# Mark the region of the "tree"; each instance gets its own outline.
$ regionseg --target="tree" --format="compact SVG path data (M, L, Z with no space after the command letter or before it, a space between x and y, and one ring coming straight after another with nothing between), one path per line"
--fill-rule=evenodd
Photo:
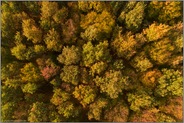
M59 76L57 76L49 82L55 87L59 87L61 84L61 80Z
M139 30L141 25L144 18L144 10L145 6L144 2L138 2L135 6L133 10L129 11L125 16L125 22L126 28L130 30L135 31Z
M158 21L158 22L172 25L176 23L182 19L181 17L182 13L182 2L177 1L176 3L176 1L164 2L158 1L160 2L156 1L152 1L149 5L148 7L148 11L149 15L148 15L150 19Z
M2 111L1 109L2 117L2 121L5 122L9 121L10 119L13 120L14 118L13 119L13 114L15 110L15 106L13 105L16 105L12 102L7 102L6 104L2 105Z
M143 84L147 87L152 88L156 87L156 86L158 82L158 78L161 76L161 72L157 69L149 71L148 71L144 73L143 74L140 79Z
M97 1L91 2L92 1L88 2L89 1L85 2L79 1L78 4L79 9L84 12L88 12L92 10L96 11L97 12L101 12L105 9L104 6L105 8L104 2Z
M177 122L182 122L182 106L183 108L182 103L182 97L177 97L173 98L169 99L169 100L166 105L162 105L159 107L160 111L165 112L163 113L169 114L175 118Z
M127 87L128 83L127 77L122 75L121 71L117 71L111 70L109 71L107 71L103 77L97 76L96 77L94 80L96 84L96 85L100 87L100 91L103 92L107 93L107 95L111 97L113 99L117 98L120 92L121 93L122 91L125 87L126 85Z
M51 103L52 103L57 106L58 112L60 114L67 118L72 117L70 116L74 117L78 115L78 111L77 109L71 101L69 101L71 97L69 96L71 95L65 92L60 89L54 89L54 94L51 99Z
M92 65L95 61L95 53L93 52L95 52L93 44L91 42L87 42L89 43L83 45L82 58L84 62L84 65L87 66L91 66L91 63Z
M114 50L118 57L122 58L122 57L127 59L129 60L136 52L136 45L137 43L134 37L131 32L127 32L126 34L122 35L120 30L117 35L113 41L112 40L111 46L113 50Z
M102 109L106 107L108 103L106 99L104 98L99 98L98 100L91 104L90 105L89 107L88 118L90 120L94 118L94 119L99 121L100 119L101 121L102 113Z
M84 67L83 66L80 70L80 75L79 79L80 77L80 82L84 84L87 84L91 82L92 78L90 74L88 69Z
M155 108L150 108L146 109L141 112L137 112L130 116L130 121L133 122L154 122L158 121L157 118L157 116L159 112L159 110Z
M158 96L165 97L172 96L170 97L175 96L182 96L183 92L182 94L183 89L182 84L182 77L180 72L178 71L176 71L172 69L162 69L162 71L163 75L158 79L158 86L156 87L155 92Z
M91 87L88 85L84 86L86 85L80 85L75 87L75 91L73 93L74 97L79 100L79 102L83 105L81 106L85 107L89 104L93 102L94 102L96 96L96 92L95 88Z
M40 80L44 80L43 79L39 70L33 63L29 63L25 64L25 65L21 70L21 74L22 82L26 83L31 82L36 83L42 81Z
M41 4L41 15L40 20L41 18L40 24L43 29L47 31L51 29L55 26L55 24L53 20L54 15L58 12L59 8L58 10L58 4L57 2L53 2L43 1Z
M46 52L46 47L42 45L34 45L34 52L37 54L42 54Z
M65 44L72 44L76 43L77 39L77 38L79 27L78 25L80 24L76 22L72 19L68 19L62 26L63 30L62 29L63 40Z
M110 122L126 122L128 121L129 109L127 105L124 101L119 101L121 102L118 102L115 106L110 108L106 110L105 109L104 116L105 121Z
M118 59L114 60L112 67L112 69L117 70L121 70L125 67L123 63L123 60L121 59Z
M132 66L137 69L135 70L137 71L143 72L146 71L148 69L153 67L153 65L147 57L144 52L141 53L135 56L131 62Z
M0 119L4 122L9 122L10 120L14 120L14 113L17 109L18 108L18 104L21 100L22 102L23 97L23 94L20 88L16 88L5 86L7 85L2 85L1 90L2 88L1 99L2 99L1 106L1 112L2 116L1 118L3 119Z
M100 14L96 14L98 13L91 11L93 12L88 13L85 17L83 17L80 24L82 28L82 29L86 30L82 33L81 32L81 37L85 40L92 41L97 40L97 41L105 39L108 39L110 37L110 33L111 33L114 26L115 22L112 16L109 12L105 11L104 11ZM105 38L104 36L105 34Z
M28 121L31 122L38 122L42 121L43 122L47 122L49 120L48 117L48 110L47 105L42 102L34 102L32 106L28 117Z
M4 85L9 87L16 88L20 87L21 83L21 80L20 75L21 71L20 70L23 65L24 64L22 64L18 62L14 61L10 63L8 63L5 67L4 65L1 69L1 80L3 85L4 83Z
M108 48L108 42L106 41L102 42L101 42L95 46L92 46L94 45L90 42L87 42L89 43L83 45L82 57L83 59L84 64L86 67L90 66L96 62L100 61L109 62L111 61L111 57L110 52Z
M126 2L117 1L112 1L111 3L110 1L110 6L114 15L118 16L119 13L117 12L119 11L123 8L126 4L125 5ZM128 3L134 3L132 2L127 2Z
M107 63L103 62L99 62L95 63L95 64L91 66L90 74L93 76L96 74L100 75L105 71L107 67Z
M77 66L71 65L69 66L64 66L63 69L62 73L60 74L60 78L65 82L70 83L74 85L78 85L79 81L79 67Z
M32 40L33 43L40 43L42 40L42 32L37 26L34 20L32 19L25 19L27 20L23 20L22 26L23 30L23 35L27 37L28 40Z
M12 38L16 33L16 32L21 30L21 27L22 17L20 13L18 13L18 9L21 8L17 6L19 5L14 2L3 2L2 5L2 16L1 20L2 24L2 39L6 39L4 40L2 40L2 44L11 45L12 45Z
M28 83L26 85L25 83L22 87L22 91L25 93L29 93L32 94L36 92L39 87L39 84L32 83Z
M1 65L1 70L2 92L1 96L2 122L16 121L43 122L84 122L95 121L118 122L182 122L182 76L183 70L183 37L182 2L159 2L133 1L119 2L115 1L109 2L94 1L62 2L47 1L31 2L2 1L1 9L2 13L1 20L2 24Z
M24 65L22 64L21 64L15 61L14 61L10 63L5 66L4 65L1 69L1 80L11 79L18 78L19 78L20 72L20 68Z
M62 48L63 44L62 46L62 42L61 42L59 33L53 28L50 30L49 31L46 36L44 40L46 44L48 49L52 51L55 51L60 52Z
M49 79L57 74L59 70L59 67L54 67L50 66L52 67L47 66L41 70L42 76L46 79L44 80L49 80Z
M19 60L29 60L33 58L34 56L35 58L35 53L33 47L28 47L27 49L26 45L22 44L18 44L18 45L12 48L11 51L12 55L14 56Z
M161 65L167 63L170 59L171 55L172 55L174 50L174 46L170 43L172 41L166 37L166 38L163 39L157 42L155 42L151 45L147 47L146 48L146 52L147 50L149 54L151 58L151 59L155 61L155 64Z
M167 25L163 24L154 23L150 25L149 28L147 28L143 31L146 36L148 40L146 41L150 42L152 41L156 41L160 39L161 39L169 33L170 29L171 28Z
M143 90L138 90L140 91L137 91L133 93L129 93L127 94L128 98L128 102L130 103L130 109L134 111L134 112L141 111L141 108L147 108L152 106L154 101L154 98L147 93L147 92Z
M68 15L69 11L66 7L63 7L55 13L53 17L54 21L59 24L61 24L65 22Z
M163 113L159 113L157 116L157 121L162 122L175 122L177 121L170 116Z
M62 52L63 53L59 55L57 59L58 59L59 62L65 64L66 65L77 64L80 60L81 57L80 54L79 48L78 48L73 45L71 47L67 47L69 46L63 48Z
M25 1L20 3L22 3L22 6L26 7L24 9L26 8L26 12L29 13L29 14L32 18L37 19L39 18L39 15L41 11L40 8L41 8L40 3L41 2L31 1ZM22 8L23 10L23 7L19 7ZM19 3L18 1L17 3Z

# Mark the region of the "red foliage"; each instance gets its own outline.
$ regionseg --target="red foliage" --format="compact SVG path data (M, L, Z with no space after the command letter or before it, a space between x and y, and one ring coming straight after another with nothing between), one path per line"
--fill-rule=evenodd
M52 77L56 75L59 69L58 67L52 68L54 67L45 66L47 67L44 67L41 71L43 77L47 80L48 80Z

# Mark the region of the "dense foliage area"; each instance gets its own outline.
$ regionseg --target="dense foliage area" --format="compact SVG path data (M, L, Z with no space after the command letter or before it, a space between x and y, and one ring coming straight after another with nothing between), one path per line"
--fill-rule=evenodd
M138 121L147 122L169 122L182 121L182 111L183 83L182 85L183 63L183 2L100 2L32 2L2 2L1 10L2 14L1 23L2 36L1 49L2 62L1 63L1 97L2 101L1 106L2 121L23 121L36 122L47 121L52 122L73 121L109 121L134 122Z

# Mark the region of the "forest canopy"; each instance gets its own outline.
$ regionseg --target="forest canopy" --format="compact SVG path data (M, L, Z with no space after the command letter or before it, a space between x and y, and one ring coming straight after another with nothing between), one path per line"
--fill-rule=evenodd
M183 1L167 1L151 1L147 2L143 1L112 1L82 1L68 2L60 1L56 2L52 1L27 1L23 2L13 1L1 1L1 90L1 121L53 122L88 122L92 121L117 122L183 122L183 99L183 20Z

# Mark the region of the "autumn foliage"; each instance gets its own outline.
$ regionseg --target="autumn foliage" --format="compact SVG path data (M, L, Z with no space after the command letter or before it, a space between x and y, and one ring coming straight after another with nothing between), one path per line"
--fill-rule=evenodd
M1 87L1 118L2 122L18 121L31 122L98 122L102 121L107 122L183 122L182 100L183 94L183 33L183 1L74 1L76 2L62 1L1 1Z

